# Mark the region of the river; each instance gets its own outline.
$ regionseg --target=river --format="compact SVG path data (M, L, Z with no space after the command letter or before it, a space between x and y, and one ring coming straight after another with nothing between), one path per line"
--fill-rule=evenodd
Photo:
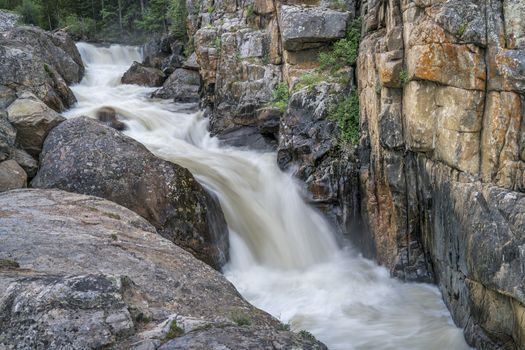
M300 186L290 175L280 171L276 164L276 155L222 146L207 132L207 120L199 113L189 112L186 105L164 100L153 100L148 97L155 89L131 85L120 85L120 78L134 60L141 61L139 48L122 46L100 47L80 42L78 46L86 66L86 74L82 82L72 88L78 100L77 105L66 113L67 118L83 115L94 117L98 108L108 106L115 108L127 126L126 134L140 142L158 156L188 168L203 185L219 197L230 231L231 259L223 272L249 302L291 325L292 330L308 330L331 349L350 350L364 349L381 350L407 349L422 350L456 350L469 349L460 330L453 323L436 287L424 284L402 283L389 277L387 270L362 257L351 247L339 247L329 225L321 215L305 203L301 195Z

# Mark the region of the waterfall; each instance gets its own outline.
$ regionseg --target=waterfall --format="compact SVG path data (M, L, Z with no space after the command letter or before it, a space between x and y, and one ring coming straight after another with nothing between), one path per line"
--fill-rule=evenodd
M417 350L468 349L460 329L455 327L437 289L432 286L420 284L404 284L389 277L386 270L361 257L350 247L339 248L329 226L322 216L303 201L299 186L291 176L280 171L276 164L276 155L221 146L207 131L207 120L199 113L188 113L185 105L163 100L153 100L148 97L154 89L130 85L120 85L120 78L134 60L141 60L138 48L115 45L105 48L79 42L78 46L87 68L84 80L72 88L78 100L77 106L66 113L68 118L83 115L94 116L99 107L108 106L114 107L123 118L128 128L126 134L142 143L158 156L188 168L201 183L219 197L230 230L231 260L225 269L225 275L248 301L292 326L293 330L308 330L332 349L412 349Z

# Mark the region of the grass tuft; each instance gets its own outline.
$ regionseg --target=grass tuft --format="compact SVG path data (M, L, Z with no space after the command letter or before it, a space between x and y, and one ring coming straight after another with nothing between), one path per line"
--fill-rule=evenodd
M184 330L178 326L176 320L173 320L170 325L170 327L166 335L166 339L174 339L174 338L182 336L184 334Z
M281 112L285 112L286 109L288 104L289 97L289 93L288 86L286 82L280 82L279 85L278 83L272 93L272 106L278 108Z
M232 313L231 318L238 326L249 326L252 324L252 320L250 316L247 314L239 311L235 311L237 312Z

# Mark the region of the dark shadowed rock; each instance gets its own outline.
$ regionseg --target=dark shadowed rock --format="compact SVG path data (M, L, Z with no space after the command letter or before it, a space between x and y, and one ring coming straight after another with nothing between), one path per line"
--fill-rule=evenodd
M24 150L20 149L12 149L12 154L11 152L12 159L16 161L24 170L27 174L29 179L32 179L36 175L38 168L38 162L28 153Z
M341 95L347 93L341 84L323 82L315 86L299 90L292 94L286 111L280 120L279 144L277 154L277 162L282 170L294 170L294 175L305 183L307 191L306 195L309 202L322 210L338 230L361 248L366 244L360 234L363 230L361 228L358 171L354 148L350 145L342 145L338 137L340 132L336 121L329 117L329 112Z
M166 35L158 39L151 40L142 47L144 56L143 64L148 67L152 67L160 70L167 75L171 74L178 68L180 68L184 60L183 51L184 47L182 42L173 35Z
M281 324L269 315L248 304L222 275L156 233L155 228L138 215L114 203L98 198L55 190L33 190L7 191L0 196L0 348L39 349L158 349L163 343L168 350L179 341L193 349L214 349L221 344L243 350L275 348L326 349L322 344L282 329ZM251 321L249 325L238 326L236 321L238 314Z
M6 161L0 162L0 192L26 187L27 183L27 175L24 170L16 161L12 160L8 160Z
M130 68L126 72L123 76L121 80L122 84L134 84L138 85L154 87L161 86L165 80L165 76L163 72L158 69L145 66L135 61Z
M66 119L60 115L46 105L34 95L26 91L25 93L19 94L19 98L12 103L7 109L8 118L9 122L13 125L17 132L16 140L19 145L34 157L38 157L42 149L44 141L50 130Z
M9 122L7 118L7 114L4 110L0 110L0 161L6 160L10 156L11 152L15 145L16 137L16 129Z
M174 71L164 83L162 88L156 91L152 95L152 97L167 99L173 99L177 102L199 102L199 92L201 83L200 80L200 75L197 71L180 68Z
M152 223L162 235L186 249L200 259L218 269L228 260L228 229L220 206L212 196L208 194L186 169L172 163L157 158L142 145L121 133L87 117L81 117L64 122L53 130L46 139L40 159L40 169L32 183L32 187L47 188L57 188L74 192L93 195L111 200L134 211Z
M114 108L110 107L101 107L97 112L97 119L107 125L117 130L121 131L126 129L126 128L125 124L117 119L117 114Z

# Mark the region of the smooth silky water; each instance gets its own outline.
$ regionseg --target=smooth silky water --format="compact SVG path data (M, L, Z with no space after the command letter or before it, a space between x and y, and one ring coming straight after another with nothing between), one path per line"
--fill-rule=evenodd
M164 100L153 100L148 97L154 89L130 85L120 85L120 78L134 60L141 61L141 54L139 48L114 45L107 49L80 42L78 46L86 66L86 74L82 82L72 88L79 103L65 114L68 118L83 115L94 117L98 108L111 105L122 116L128 128L125 133L142 143L158 156L188 168L203 185L218 195L230 229L231 261L225 268L225 275L251 303L289 324L293 330L308 330L331 349L407 349L438 350L469 349L464 340L461 330L455 327L437 289L431 285L402 283L389 277L388 272L371 261L361 258L351 247L339 248L329 225L320 214L306 204L302 198L299 185L289 175L280 171L276 164L276 155L221 146L207 131L207 120L199 113L191 113L185 110L188 106Z

